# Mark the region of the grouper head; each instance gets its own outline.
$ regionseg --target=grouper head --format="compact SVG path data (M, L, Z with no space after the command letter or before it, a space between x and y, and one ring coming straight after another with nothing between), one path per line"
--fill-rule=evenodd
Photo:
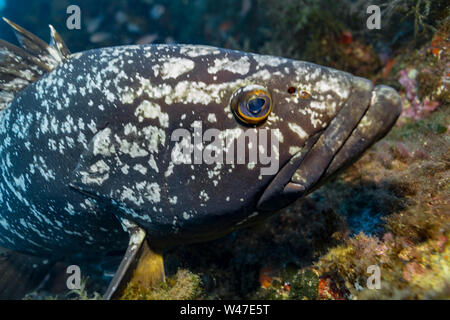
M172 244L202 241L218 237L238 228L263 220L278 210L315 189L329 177L354 161L372 144L388 132L399 115L401 107L399 96L393 89L385 86L374 87L370 81L350 74L310 63L208 47L179 45L175 46L154 46L110 49L110 54L95 52L78 56L79 63L89 65L91 60L104 62L103 73L119 68L125 76L116 80L114 107L108 115L103 114L102 122L109 124L94 137L90 147L82 157L70 186L111 201L120 216L132 220L147 231L154 245L168 246Z
M288 128L298 133L298 146L293 139L283 146L289 150L290 158L279 171L264 192L258 201L257 209L263 211L270 211L278 209L306 195L324 184L330 177L334 176L359 158L367 148L385 135L394 124L401 111L401 101L399 95L392 88L382 85L374 87L370 81L340 71L332 71L328 69L329 75L326 79L322 79L310 82L312 93L305 101L300 99L299 103L289 104L293 115L292 119L287 118ZM330 97L335 97L333 102Z

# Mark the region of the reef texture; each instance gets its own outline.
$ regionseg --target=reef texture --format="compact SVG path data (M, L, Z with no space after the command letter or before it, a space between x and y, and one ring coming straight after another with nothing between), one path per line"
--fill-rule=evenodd
M383 139L367 151L364 156L341 175L312 194L281 211L263 225L238 232L212 242L175 248L165 254L168 281L153 288L127 288L123 299L431 299L450 299L449 239L450 235L450 126L449 93L450 71L449 46L450 24L448 3L444 1L414 0L378 1L277 0L261 1L242 0L181 2L171 1L118 1L113 4L102 0L91 7L90 2L81 1L84 17L82 29L78 34L65 29L63 18L59 13L67 6L68 1L54 1L57 5L29 9L30 15L22 15L23 1L8 1L4 13L29 29L43 35L48 31L40 29L48 19L60 30L69 47L75 51L95 47L132 43L173 42L200 43L283 56L322 64L370 78L376 83L390 85L399 91L403 100L403 112L395 128ZM57 298L93 299L101 297L87 292L103 291L107 282L93 279L84 282L82 290L73 291ZM367 17L366 10L367 4L380 4L383 18L381 30L368 30L365 24ZM368 289L369 266L378 266L381 280L379 289ZM30 298L54 297L54 289L45 293L31 294Z

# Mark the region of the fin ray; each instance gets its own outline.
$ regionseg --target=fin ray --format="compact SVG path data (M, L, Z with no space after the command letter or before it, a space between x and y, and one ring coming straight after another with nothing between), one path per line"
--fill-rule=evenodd
M50 46L56 49L61 57L61 59L68 59L70 56L70 52L66 45L59 34L54 28L52 25L48 25L51 31L51 39Z
M12 27L19 42L24 49L29 53L35 56L40 57L44 56L48 53L48 49L49 45L35 35L28 31L11 21L6 18L2 19Z
M123 227L130 235L129 245L120 265L104 296L104 300L117 299L121 297L128 284L149 287L158 282L165 281L164 265L162 255L154 251L150 248L145 230L144 230L132 222L126 219L120 219Z
M70 58L70 52L60 36L52 26L50 26L51 42L49 45L33 34L8 19L3 18L13 29L22 48L16 46L0 39L0 111L5 108L10 101L14 98L15 93L20 91L31 83L37 80L43 75L51 71L60 63L65 60Z

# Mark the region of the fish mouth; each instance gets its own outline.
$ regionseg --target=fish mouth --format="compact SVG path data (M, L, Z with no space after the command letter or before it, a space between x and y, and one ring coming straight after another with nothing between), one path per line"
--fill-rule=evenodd
M329 178L334 176L357 160L367 148L386 135L395 123L401 112L401 99L397 92L388 86L380 85L374 87L370 81L359 77L353 77L352 93L335 117L323 131L309 138L300 151L292 157L288 163L284 165L265 190L258 202L258 211L274 211L282 208L313 191L325 183Z

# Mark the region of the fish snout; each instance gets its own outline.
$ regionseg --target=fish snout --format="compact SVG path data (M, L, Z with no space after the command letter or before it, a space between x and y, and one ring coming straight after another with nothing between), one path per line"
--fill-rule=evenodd
M393 126L401 113L402 107L400 95L393 88L383 85L378 85L373 89L370 103L365 113L355 128L335 156L325 172L323 179L326 179L352 164L373 144L385 136Z
M295 156L277 175L259 200L258 209L270 211L281 208L313 191L322 185L332 177L353 163L373 144L386 135L395 123L401 112L401 98L395 90L385 85L379 85L374 88L370 80L354 77L352 94L345 104L320 136L310 138L311 145L304 147L302 153Z

